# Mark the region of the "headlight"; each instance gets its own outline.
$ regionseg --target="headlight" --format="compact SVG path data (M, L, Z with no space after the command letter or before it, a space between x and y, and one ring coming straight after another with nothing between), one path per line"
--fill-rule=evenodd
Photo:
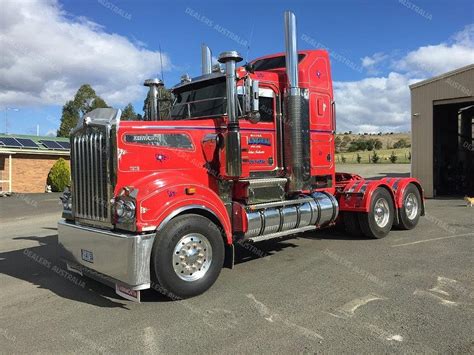
M69 200L65 202L63 200L63 206L64 210L72 210L72 204L71 200Z
M115 213L119 220L130 220L134 218L135 216L135 203L132 201L117 200L116 204L115 205Z
M70 191L69 188L66 187L66 188L63 193L63 196L60 197L63 207L64 210L71 211L72 209L72 196Z

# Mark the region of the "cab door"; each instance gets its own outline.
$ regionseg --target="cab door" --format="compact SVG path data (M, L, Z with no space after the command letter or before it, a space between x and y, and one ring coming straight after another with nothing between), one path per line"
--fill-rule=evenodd
M247 118L240 119L240 127L241 131L242 147L247 146L250 172L250 177L263 177L276 176L279 170L279 166L281 163L279 151L279 137L277 119L279 111L279 103L277 106L277 101L278 97L271 88L265 88L261 87L259 90L259 104L260 120L254 124Z

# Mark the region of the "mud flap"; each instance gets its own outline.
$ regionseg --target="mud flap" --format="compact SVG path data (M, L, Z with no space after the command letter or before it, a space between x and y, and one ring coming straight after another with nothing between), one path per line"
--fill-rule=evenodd
M81 270L74 267L67 263L66 264L67 270L78 274L81 276L84 276L82 271Z
M235 252L234 245L232 244L225 246L225 256L224 267L227 268L232 269L234 268Z
M124 287L126 286L116 284L115 287L116 294L124 298L135 302L140 303L140 290L134 290Z

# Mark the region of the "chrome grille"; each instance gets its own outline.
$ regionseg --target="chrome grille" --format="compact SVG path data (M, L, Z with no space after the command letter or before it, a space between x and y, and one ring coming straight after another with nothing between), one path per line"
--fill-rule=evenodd
M105 127L92 127L76 133L71 139L71 155L72 177L73 197L74 215L77 218L101 222L110 222L109 205L110 198L109 194L107 168L107 151L108 147L106 129Z

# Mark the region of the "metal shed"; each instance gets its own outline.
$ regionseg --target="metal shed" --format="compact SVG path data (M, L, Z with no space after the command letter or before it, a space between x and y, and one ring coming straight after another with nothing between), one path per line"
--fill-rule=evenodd
M426 197L433 197L445 195L467 195L474 196L474 154L473 142L474 128L474 64L453 71L411 85L412 139L412 175L420 179L426 192Z

